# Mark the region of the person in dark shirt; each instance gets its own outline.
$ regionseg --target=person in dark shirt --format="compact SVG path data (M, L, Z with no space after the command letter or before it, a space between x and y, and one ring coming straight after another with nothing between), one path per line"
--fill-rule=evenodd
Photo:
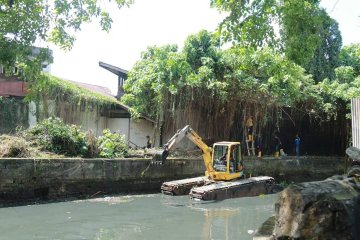
M260 157L262 156L263 148L263 143L262 138L260 134L258 134L257 138L256 136L255 148L256 146L257 156Z
M295 152L297 157L301 156L300 155L300 148L301 140L298 134L297 134L294 141Z
M152 146L152 142L150 138L150 136L146 136L147 139L146 148L151 148Z
M278 157L279 157L279 152L282 144L279 136L278 132L275 132L273 139L274 140L275 148L275 156Z

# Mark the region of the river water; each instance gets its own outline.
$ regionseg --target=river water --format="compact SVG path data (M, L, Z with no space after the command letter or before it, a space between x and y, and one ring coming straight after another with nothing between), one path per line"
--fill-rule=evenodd
M238 239L243 240L252 239L255 230L269 217L274 214L274 204L278 195L270 195L248 198L231 199L215 202L201 202L190 200L188 196L175 197L158 194L148 194L144 195L133 195L105 197L93 199L34 205L0 208L0 240L77 240L83 239L90 240L128 240L147 239L151 240L172 239L176 240L199 239L207 240L212 239L226 240L231 239Z

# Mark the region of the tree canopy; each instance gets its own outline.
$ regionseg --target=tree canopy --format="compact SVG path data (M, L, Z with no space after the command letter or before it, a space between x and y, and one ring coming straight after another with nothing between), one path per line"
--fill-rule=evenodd
M334 54L336 59L338 51L341 44L341 37L338 33L338 27L336 22L328 16L326 12L319 5L320 0L285 0L277 1L273 0L265 1L260 0L248 1L216 0L211 0L211 5L222 11L228 12L230 14L220 23L219 30L225 42L233 42L234 46L238 44L245 47L259 48L264 47L273 47L286 54L288 58L303 67L307 68L310 61L316 61L318 66L321 62L318 57L323 58L320 54L326 55L330 52L323 52L326 44L335 47ZM331 42L324 43L324 38Z
M31 52L31 48L37 40L40 40L52 42L64 49L70 49L75 41L75 33L80 30L83 23L89 22L94 18L99 19L100 27L107 32L111 26L112 20L105 8L106 7L102 1L94 0L61 0L49 1L41 0L37 1L25 0L4 0L0 2L0 64L6 67L12 67L17 63L22 63L27 65L31 65L33 71L37 65L32 63L34 59L28 59ZM119 8L131 4L133 0L113 0ZM39 54L36 58L42 58L41 61L49 57L43 54Z
M286 106L291 106L297 102L310 96L308 90L313 83L310 75L305 74L304 69L269 48L265 48L261 50L256 50L249 48L235 47L224 51L218 47L217 37L206 31L202 31L197 34L189 36L185 42L183 50L179 51L176 46L170 45L159 47L149 47L142 55L142 59L137 62L131 71L125 85L126 94L122 97L122 101L133 108L136 113L149 115L161 122L171 118L175 121L179 121L179 125L184 124L179 118L179 114L187 122L199 122L198 117L203 114L212 116L214 124L227 115L231 116L226 121L234 122L235 115L250 114L242 111L243 107L257 105L261 108L275 109ZM258 111L251 114L259 114ZM188 117L182 115L186 113Z
M334 69L334 73L335 75L334 79L326 79L323 81L318 83L316 87L318 92L321 97L322 101L323 110L331 116L336 117L340 112L349 114L350 110L350 100L353 98L360 97L360 44L353 44L344 47L341 51L338 61L340 66Z

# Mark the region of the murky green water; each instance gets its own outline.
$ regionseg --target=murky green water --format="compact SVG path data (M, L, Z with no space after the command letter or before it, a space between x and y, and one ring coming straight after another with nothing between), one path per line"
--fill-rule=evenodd
M278 195L269 195L250 198L230 199L218 202L205 203L191 201L188 196L174 197L157 194L149 195L136 195L107 197L88 200L66 202L4 208L0 208L0 240L7 240L55 239L68 240L75 240L82 239L101 240L124 239L128 240L145 239L179 239L183 240L192 239L252 239L253 233L274 211L274 204Z

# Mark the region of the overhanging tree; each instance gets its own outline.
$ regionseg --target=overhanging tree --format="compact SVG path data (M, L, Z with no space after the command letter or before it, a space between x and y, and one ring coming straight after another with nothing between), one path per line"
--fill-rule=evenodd
M49 41L54 43L62 48L67 50L71 48L76 38L75 33L80 30L83 23L89 22L94 18L98 19L102 29L106 31L110 29L112 21L102 1L94 0L57 0L53 1L41 0L36 1L28 0L2 0L0 3L0 64L6 67L12 67L17 63L22 63L26 65L31 65L32 72L37 68L38 73L41 69L38 64L33 63L39 60L27 58L31 52L31 48L37 40ZM113 0L119 8L132 3L132 0ZM38 56L40 62L48 57L45 53ZM37 77L34 71L32 77Z
M173 46L152 47L142 54L142 58L130 72L125 88L126 94L122 97L123 102L142 114L149 114L165 124L164 129L172 132L186 124L191 124L206 138L227 139L231 138L240 140L242 131L243 121L247 114L254 115L260 129L270 122L276 125L278 113L283 107L292 105L309 95L309 89L312 84L311 78L305 74L302 68L268 48L257 50L239 47L226 50L218 48L216 37L208 32L202 30L199 34L190 36L186 39L183 51L178 51Z
M317 61L318 67L321 62L316 60L320 58L326 60L320 68L327 68L327 65L332 64L331 59L337 57L338 52L324 52L325 45L331 45L339 50L339 41L341 47L341 40L335 20L331 19L327 14L319 5L320 0L270 0L266 1L260 0L249 1L215 0L211 0L211 5L222 11L230 13L220 24L219 29L222 37L225 42L231 42L235 45L254 48L269 47L276 48L279 52L284 53L291 60L309 70L308 66L310 61ZM331 43L324 43L324 38L330 39L330 35L337 38L331 40ZM329 57L330 59L325 59L328 53L335 55ZM323 53L325 56L318 56Z

